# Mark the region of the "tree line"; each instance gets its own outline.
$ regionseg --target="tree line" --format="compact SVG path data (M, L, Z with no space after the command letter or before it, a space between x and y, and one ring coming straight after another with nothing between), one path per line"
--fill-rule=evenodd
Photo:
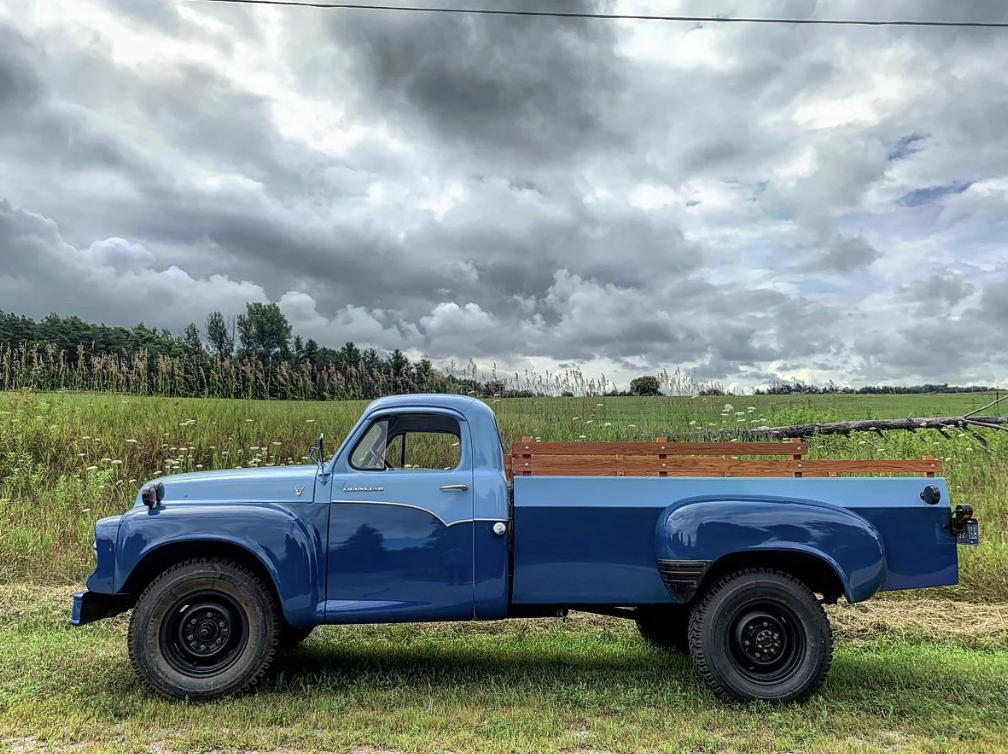
M370 399L383 395L412 392L476 392L489 394L503 387L494 380L476 381L474 368L461 375L447 374L435 368L428 359L410 360L399 348L386 355L348 341L339 349L324 347L293 332L293 328L277 304L249 303L242 314L231 317L213 311L202 324L189 323L180 335L140 323L130 328L90 323L78 317L53 314L39 320L0 311L0 389L79 390L114 391L184 397L226 397L321 400Z
M457 373L441 371L425 358L412 361L398 348L387 354L349 341L337 349L321 346L313 339L302 339L276 304L250 303L236 317L213 311L201 325L191 321L179 335L141 323L129 328L90 323L78 317L52 314L38 321L0 310L0 389L107 391L185 397L325 400L372 399L384 395L417 392L474 393L483 397L528 397L540 395L593 395L606 397L691 394L732 395L718 383L700 381L679 371L633 378L628 390L618 390L609 381L587 379L576 369L562 375L533 376L519 379L480 378L472 360ZM756 395L817 394L883 394L989 392L997 388L938 384L850 388L834 384L816 385L797 380L776 382L754 391Z
M832 380L825 385L817 385L799 380L789 381L784 380L771 383L767 388L755 388L754 395L817 395L840 394L910 394L996 392L1000 388L984 386L964 386L950 385L946 383L936 384L929 383L903 386L885 385L870 385L857 388L836 385Z

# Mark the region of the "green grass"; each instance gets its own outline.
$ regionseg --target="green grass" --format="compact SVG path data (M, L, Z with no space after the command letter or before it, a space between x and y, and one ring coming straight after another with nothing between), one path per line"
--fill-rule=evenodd
M30 736L36 744L75 751L346 750L356 747L410 751L501 752L620 751L703 752L757 751L826 752L973 752L1008 751L1008 607L966 609L959 603L937 603L922 612L882 600L863 611L853 607L833 609L838 636L834 664L823 691L806 704L780 708L760 704L728 706L716 702L696 676L687 657L655 651L641 641L630 622L576 615L567 621L513 621L504 623L338 627L319 628L303 647L280 661L257 694L201 704L166 703L142 691L126 658L123 618L76 629L66 627L67 589L18 587L0 588L6 610L0 618L0 744L10 747ZM952 627L933 631L934 615L944 615Z
M0 584L26 580L37 583L80 583L89 572L92 529L97 518L121 512L132 503L141 482L163 473L241 466L299 463L312 441L324 431L333 450L360 415L364 402L277 402L156 398L116 395L0 393ZM960 414L989 402L989 394L922 396L778 396L711 398L559 398L492 401L506 444L528 435L546 440L634 440L677 435L703 427L754 427L807 421ZM962 551L962 595L973 600L1008 600L1008 536L1008 433L981 432L979 436L952 429L950 439L932 431L825 438L810 443L811 457L860 458L918 458L928 454L945 459L945 473L956 502L972 502L982 523L982 547Z

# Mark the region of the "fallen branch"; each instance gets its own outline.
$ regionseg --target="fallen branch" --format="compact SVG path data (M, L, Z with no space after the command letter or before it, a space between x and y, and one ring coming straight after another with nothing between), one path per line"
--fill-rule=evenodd
M848 435L855 432L870 431L898 430L913 431L924 429L935 429L941 432L943 428L956 427L967 429L972 425L989 429L1008 430L1008 416L957 416L951 417L887 419L824 423L811 423L777 427L721 431L715 430L704 434L715 435L729 433L737 437L767 437L780 439L795 438L803 439L816 435Z

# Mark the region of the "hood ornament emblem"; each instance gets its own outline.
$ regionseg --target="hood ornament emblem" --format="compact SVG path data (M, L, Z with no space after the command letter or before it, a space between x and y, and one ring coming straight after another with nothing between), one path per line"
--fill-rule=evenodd
M295 492L298 497L302 495L304 488L305 487L295 487Z

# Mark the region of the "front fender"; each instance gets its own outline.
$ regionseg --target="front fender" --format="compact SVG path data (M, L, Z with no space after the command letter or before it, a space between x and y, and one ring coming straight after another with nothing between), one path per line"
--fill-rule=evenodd
M886 576L886 563L882 537L869 521L846 509L812 500L759 497L734 497L730 499L695 498L678 501L664 510L656 525L656 549L662 574L674 598L685 601L691 597L708 566L725 556L758 551L784 553L791 552L814 556L831 567L841 581L846 599L850 602L864 601L880 589Z
M138 566L148 558L167 548L179 547L183 551L190 546L222 545L240 548L259 561L275 585L284 617L293 625L308 625L320 622L321 606L324 602L325 546L320 533L325 529L324 521L313 522L312 518L328 514L328 506L272 504L186 505L166 505L153 509L135 508L121 518L114 572L115 593L121 592Z

